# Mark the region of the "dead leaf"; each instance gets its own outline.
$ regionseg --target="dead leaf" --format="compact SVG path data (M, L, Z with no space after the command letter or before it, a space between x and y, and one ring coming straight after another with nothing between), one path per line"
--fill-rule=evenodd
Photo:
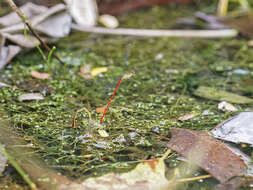
M87 74L90 73L91 68L90 65L86 64L84 66L83 64L80 68L80 72L83 74Z
M108 68L106 67L99 67L92 69L91 72L90 71L92 77L94 77L100 74L108 71Z
M0 48L0 52L1 50L0 55L0 69L1 69L7 64L8 52L8 48L3 46L3 47Z
M28 48L32 48L38 46L40 43L36 38L30 35L26 35L28 36L26 37L22 34L16 34L2 33L3 36L10 41L22 47ZM47 41L47 39L42 37L43 41Z
M253 37L253 14L248 14L245 16L233 19L225 19L221 21L220 22L227 25L232 27L240 31L240 33L247 37Z
M42 73L32 70L34 71L30 71L32 72L30 73L32 77L39 79L48 79L52 76L48 73Z
M0 88L3 87L10 87L10 85L0 82Z
M19 101L23 101L34 100L42 100L45 98L39 93L29 93L21 95L18 97Z
M70 189L80 188L82 190L90 189L91 190L98 190L102 189L107 190L130 190L128 189L135 190L170 190L169 183L165 176L165 165L163 159L154 159L138 164L135 169L127 173L120 174L116 174L112 173L96 178L90 178L86 180L79 185L70 185Z
M178 118L178 120L183 121L191 119L195 117L195 114L191 113L190 113L188 114L187 114Z
M11 45L6 46L8 47L4 46L0 47L0 70L7 64L8 64L11 59L22 50L21 49L19 46Z
M218 109L224 111L225 112L226 111L230 112L237 111L237 108L235 107L231 104L224 101L220 102L218 105Z
M240 157L235 154L223 143L215 139L206 133L202 132L178 128L174 128L172 131L172 137L168 144L168 147L176 151L181 154L188 159L190 163L197 165L205 170L222 183L224 183L233 177L243 175L243 173L247 168L246 164Z
M4 171L7 164L7 159L0 151L0 177L2 173ZM0 144L0 147L2 147L4 146Z
M232 103L242 104L246 104L253 103L253 99L248 98L244 96L239 95L225 91L219 90L213 88L202 86L201 86L196 89L198 90L195 90L194 95L208 99L220 101L226 101Z
M44 6L40 6L29 2L24 5L20 7L21 11L23 12L26 17L26 18L30 19L30 18L40 14L47 11L48 9L48 8ZM9 13L9 14L2 17L0 17L0 25L4 26L8 26L16 24L21 22L21 20L19 16L14 12Z
M74 19L75 21L78 25L87 26L93 26L97 23L96 22L98 16L97 5L95 0L86 0L84 4L83 0L65 0L66 3L69 9L71 15Z
M99 129L98 132L100 136L106 138L104 137L109 137L109 135L105 130Z
M31 3L28 3L21 7L21 9L31 24L35 31L42 33L47 36L40 38L45 42L49 41L49 37L59 38L68 35L71 29L71 19L70 15L66 11L66 6L63 4L58 4L54 6L49 8L41 6L36 5ZM41 43L33 36L28 33L25 37L24 34L24 24L16 13L13 12L5 16L0 17L0 70L17 54L22 50L19 46L27 48L33 48ZM10 41L17 45L12 45L4 46L5 41ZM64 10L65 12L59 13Z
M87 79L92 79L93 77L89 74L87 74L79 72L79 74L82 78Z
M105 111L106 107L107 106L102 106L104 107L100 107L96 108L96 113L103 113Z
M113 29L118 27L119 25L119 23L116 17L113 17L115 16L104 14L106 15L101 15L99 18L99 22L105 26L105 27Z
M24 82L20 83L18 87L27 91L34 92L40 92L40 93L45 95L46 94L50 94L54 93L54 90L51 88L46 84L42 82L42 80L37 81L39 80L33 79L35 80L25 80Z
M50 18L45 20L35 27L35 29L42 33L55 38L60 38L66 36L70 33L72 21L71 17L68 13L64 12L51 16Z
M248 46L253 47L253 40L249 40L251 41L248 41Z
M236 143L247 143L253 145L253 112L243 112L223 122L218 125L210 132L214 137L228 141Z

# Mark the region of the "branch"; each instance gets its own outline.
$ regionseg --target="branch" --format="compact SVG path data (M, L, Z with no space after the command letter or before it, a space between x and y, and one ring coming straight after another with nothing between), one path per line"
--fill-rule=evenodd
M72 27L73 29L85 32L97 33L104 34L121 35L136 36L140 36L145 37L143 36L150 37L170 37L199 38L225 38L238 36L237 35L238 32L234 29L213 30L167 30L141 29L136 29L124 28L112 29L101 27L82 27L75 24L73 24Z
M22 12L16 5L13 1L14 0L5 0L11 8L14 12L15 11L22 20L24 24L28 27L29 31L35 36L43 47L49 52L51 52L51 50L49 46L43 41L37 33L32 27L28 20L27 20L25 16ZM52 55L61 63L63 63L63 61L55 54Z

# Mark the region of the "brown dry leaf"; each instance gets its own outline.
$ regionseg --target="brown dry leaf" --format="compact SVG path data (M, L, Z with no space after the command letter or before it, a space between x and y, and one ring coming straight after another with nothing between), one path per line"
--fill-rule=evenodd
M251 38L249 37L253 37L253 14L246 15L246 16L233 19L225 19L221 21L220 22L227 25L232 27L238 30L245 36Z
M190 163L197 165L205 170L222 183L226 182L233 177L241 176L247 168L246 163L237 155L230 150L225 144L220 142L204 132L176 128L172 130L172 137L167 146L172 149L181 154L190 161Z
M48 73L42 73L32 70L34 71L30 71L32 72L30 73L32 77L39 79L48 79L52 76Z
M90 73L91 67L89 64L85 64L80 67L80 72L84 74L86 74Z
M89 74L87 72L87 74L79 72L79 74L82 78L87 79L92 79L93 77Z
M188 114L187 114L178 118L178 120L183 121L191 119L195 117L195 114L191 113L190 113Z
M102 106L104 107L100 107L96 108L96 113L103 113L105 111L106 107L107 106Z
M19 101L23 101L34 100L42 100L45 98L39 93L29 93L21 95L18 97Z

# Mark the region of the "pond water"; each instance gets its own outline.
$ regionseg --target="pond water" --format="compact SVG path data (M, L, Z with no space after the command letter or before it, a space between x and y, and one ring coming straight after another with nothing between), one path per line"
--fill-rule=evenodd
M32 143L34 149L45 162L50 167L69 177L81 179L93 176L99 176L105 173L114 171L119 172L129 171L140 161L159 157L166 152L168 139L170 138L170 129L175 127L208 131L212 129L220 122L235 114L218 110L218 101L203 99L195 96L194 92L198 86L206 86L231 92L253 98L252 86L253 82L253 48L248 47L246 39L241 38L208 40L204 39L160 38L143 38L81 33L73 31L70 36L59 40L56 45L58 55L64 60L65 64L60 63L53 59L51 63L45 63L40 55L36 50L24 53L16 58L5 69L0 71L0 81L19 87L21 89L0 88L0 101L16 131L24 138L27 143ZM192 16L196 10L214 13L216 8L215 4L203 4L198 7L189 5L183 7L175 6L154 7L136 12L126 14L119 17L121 27L168 29L174 26L177 18ZM134 70L135 74L128 80L122 82L114 98L104 119L103 128L110 136L102 138L97 131L97 127L94 123L99 121L102 115L101 113L96 113L96 108L106 106L121 76ZM80 67L88 63L92 68L105 67L109 70L91 79L86 79L79 75ZM217 182L210 179L184 184L182 189L213 189ZM40 92L45 96L44 100L20 102L17 97L26 92ZM33 70L50 73L52 77L47 80L33 79L29 73ZM93 122L89 120L88 115L85 111L78 114L76 121L76 127L72 129L72 119L74 112L83 107L87 108L91 114ZM178 165L177 154L173 154L166 162L167 166L172 168ZM240 105L236 105L238 112L252 110L252 104ZM185 121L178 121L179 117L193 112L195 117ZM247 152L251 152L252 148L246 147ZM13 181L20 184L14 175ZM201 169L199 173L205 173Z

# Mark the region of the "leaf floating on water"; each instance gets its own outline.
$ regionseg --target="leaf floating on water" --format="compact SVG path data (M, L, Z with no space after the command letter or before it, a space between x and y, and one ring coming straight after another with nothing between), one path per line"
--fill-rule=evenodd
M21 95L18 97L19 101L23 101L36 100L42 100L45 98L39 93L29 93Z
M99 22L105 26L105 27L113 29L118 27L119 25L119 23L116 17L113 17L115 16L104 14L106 15L101 15L99 18Z
M170 185L168 181L165 176L165 165L163 159L154 159L147 161L143 162L137 165L135 169L127 173L119 174L110 173L100 177L94 178L89 178L79 185L75 185L71 188L70 184L70 189L74 189L73 187L78 187L82 190L87 189L99 190L103 189L108 190L131 190L129 189L138 190L171 190Z
M10 86L4 83L0 82L0 88L3 87L10 87Z
M237 108L235 107L231 104L224 101L222 103L221 101L218 105L218 109L224 111L225 112L226 111L230 112L237 111Z
M7 163L7 159L0 151L0 177L5 168ZM2 147L4 146L0 144L0 147Z
M31 71L31 73L30 73L32 77L39 79L48 79L52 76L48 73L42 73L35 71Z
M168 144L169 148L176 151L188 159L190 163L197 165L205 170L222 183L226 182L230 179L236 176L241 176L246 169L247 169L247 165L241 157L234 153L223 143L215 139L206 133L204 132L190 130L177 128L173 128L172 131L172 137Z
M91 67L89 64L85 64L81 66L80 69L80 73L86 74L90 73Z
M190 113L188 114L187 114L178 118L178 120L183 121L191 119L195 117L195 114L191 113Z
M194 95L204 98L213 100L222 101L226 101L232 103L242 104L246 104L253 103L253 99L248 98L244 96L239 95L225 91L219 91L213 88L203 86L199 86L197 90L195 90Z
M96 113L103 113L105 111L106 107L107 106L102 106L104 107L100 107L96 108Z
M104 130L100 129L99 131L98 129L98 132L100 136L106 138L104 137L109 137L109 134Z
M92 77L94 77L100 74L108 71L108 68L106 67L99 67L92 69L91 72L90 71Z
M221 123L214 128L211 132L211 134L215 136L217 138L236 143L247 143L253 145L253 112L243 112Z

